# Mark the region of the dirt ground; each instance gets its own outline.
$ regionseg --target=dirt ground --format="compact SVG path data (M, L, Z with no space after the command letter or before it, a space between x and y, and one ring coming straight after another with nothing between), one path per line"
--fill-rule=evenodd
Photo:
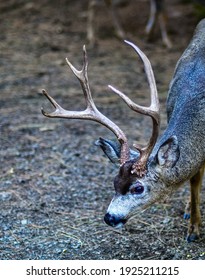
M186 243L187 221L183 220L183 212L189 193L188 183L177 191L170 199L156 204L129 221L123 230L115 230L104 224L103 217L114 192L112 180L118 169L111 164L94 143L98 137L113 138L112 134L105 128L92 122L85 121L53 119L45 118L41 113L42 106L48 111L53 109L40 91L44 87L64 108L80 110L85 107L81 88L65 62L65 56L79 69L82 64L82 47L86 42L86 1L64 0L38 0L34 1L22 0L0 1L0 70L1 74L0 89L0 259L7 259L139 259L205 259L205 219L203 218L200 240L192 243ZM140 104L149 104L149 91L141 63L132 49L116 38L113 31L112 24L105 8L102 4L96 14L96 20L98 43L94 48L87 47L89 59L89 80L95 101L101 111L117 123L129 135L130 143L137 141L143 143L148 139L151 129L149 118L133 114L120 99L108 90L107 84L115 85ZM179 1L167 1L168 15L168 29L173 45L173 50L167 50L162 44L157 28L153 42L147 42L144 31L149 12L149 1L142 0L136 1L132 0L127 6L118 9L122 24L127 33L127 37L138 45L148 55L155 73L161 103L162 131L166 125L165 105L168 86L177 61L191 38L198 19L191 4L184 4ZM203 187L201 206L202 216L205 217L205 190Z

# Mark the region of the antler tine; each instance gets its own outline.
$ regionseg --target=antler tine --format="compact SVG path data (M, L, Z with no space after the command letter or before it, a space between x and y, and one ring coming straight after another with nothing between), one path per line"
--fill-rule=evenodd
M158 137L159 131L160 118L159 109L159 102L156 84L153 71L150 62L146 56L137 46L130 42L125 40L126 43L133 47L143 62L149 85L150 89L151 99L151 103L149 107L141 106L135 103L127 96L122 92L115 88L111 86L109 86L116 94L120 96L129 107L133 110L142 114L150 116L152 119L153 125L153 129L151 137L147 145L143 148L138 145L133 146L140 152L140 156L138 160L134 164L132 169L132 173L136 173L137 175L141 177L144 175L148 158L155 144Z
M133 43L126 40L125 39L125 43L126 43L133 47L137 53L140 57L144 64L144 66L148 81L150 89L151 97L151 106L146 109L150 111L149 113L154 115L152 116L157 119L155 120L158 121L159 121L159 101L157 89L154 75L151 64L149 60L145 54L134 44Z
M91 102L92 106L95 106L93 101L89 86L87 71L88 71L88 59L86 49L84 44L83 49L83 60L84 58L82 70L77 70L70 62L66 57L66 61L73 73L78 79L80 81L82 89L83 89L84 95L88 106L89 102L90 104Z
M47 93L45 89L43 89L42 92L51 103L55 109L55 111L51 113L49 113L45 112L43 108L41 108L41 111L44 116L49 117L59 117L59 115L62 115L62 117L65 110Z
M47 113L42 108L42 113L47 117L55 118L80 119L85 119L95 121L105 126L113 132L116 136L118 140L121 144L121 152L120 163L122 164L129 159L129 150L128 141L124 133L118 126L99 111L95 105L92 96L89 85L87 70L88 70L88 62L86 50L85 46L83 47L84 61L82 70L78 70L66 59L67 63L74 74L80 82L83 91L87 106L85 110L81 111L71 111L63 109L45 90L42 90L43 93L55 108L55 111L51 113Z

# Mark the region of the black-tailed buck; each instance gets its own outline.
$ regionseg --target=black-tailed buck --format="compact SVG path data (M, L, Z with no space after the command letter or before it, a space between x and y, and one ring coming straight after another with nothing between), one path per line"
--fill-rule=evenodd
M44 89L43 93L53 105L55 107L55 111L51 113L42 112L45 116L55 118L82 119L92 120L100 123L109 128L116 136L118 140L116 142L100 138L97 142L101 147L107 156L114 162L119 160L120 164L119 172L114 181L115 194L109 206L104 219L107 224L111 226L118 227L122 226L130 217L163 198L167 197L181 185L189 179L191 187L191 193L190 200L185 210L185 218L190 218L190 223L188 231L187 240L192 241L199 237L199 228L201 220L200 213L200 192L204 170L205 156L205 19L198 24L192 40L180 59L177 64L174 75L169 88L167 103L168 124L166 129L158 139L160 120L158 95L154 76L150 62L143 52L131 42L125 41L137 52L144 64L145 70L149 84L151 95L151 105L147 107L140 106L131 101L124 93L110 86L113 91L122 98L131 110L150 116L153 124L153 128L152 135L146 147L142 148L135 144L136 151L130 149L125 135L121 129L104 115L98 111L93 101L90 90L87 73L88 64L86 51L84 46L84 62L82 70L78 71L67 59L67 62L74 74L80 82L83 91L87 106L85 110L80 112L64 110Z

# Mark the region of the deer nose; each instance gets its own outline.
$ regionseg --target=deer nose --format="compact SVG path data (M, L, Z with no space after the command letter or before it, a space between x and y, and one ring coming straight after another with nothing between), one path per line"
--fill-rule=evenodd
M109 225L110 226L114 227L119 226L123 226L121 225L125 224L126 220L116 216L112 215L108 213L106 213L106 216L105 214L104 219L105 223Z

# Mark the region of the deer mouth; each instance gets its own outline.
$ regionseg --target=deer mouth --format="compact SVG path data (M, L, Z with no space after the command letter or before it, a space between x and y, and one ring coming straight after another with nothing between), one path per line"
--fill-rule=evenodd
M118 223L118 224L113 226L114 228L119 229L123 228L125 224L127 221L128 220L124 220L123 222Z

